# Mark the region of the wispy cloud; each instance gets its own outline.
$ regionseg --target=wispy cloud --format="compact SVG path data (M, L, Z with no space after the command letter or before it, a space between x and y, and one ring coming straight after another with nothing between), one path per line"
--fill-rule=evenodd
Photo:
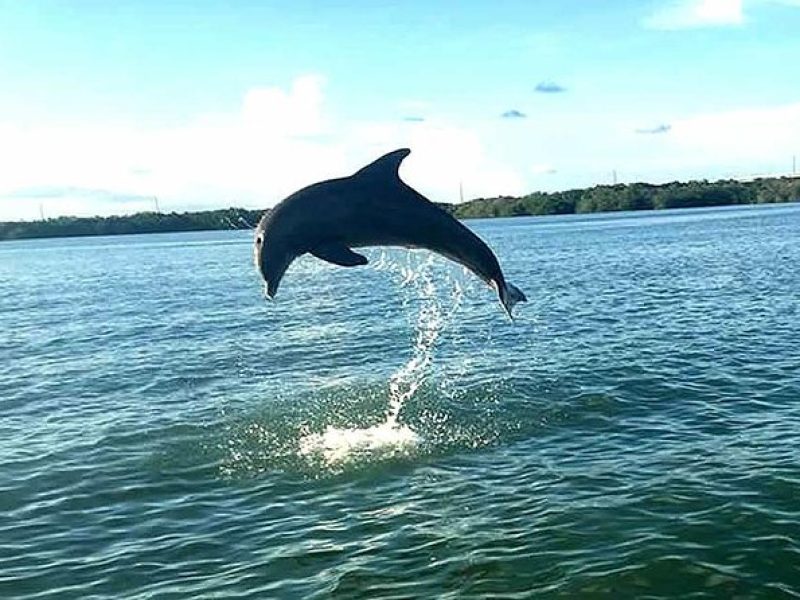
M535 164L531 166L530 170L533 175L553 175L557 173L557 169L551 165L546 163L541 164Z
M424 122L426 118L419 116L407 116L403 118L403 121L410 122Z
M524 113L516 109L508 110L501 114L501 118L508 119L523 119L528 116Z
M543 81L536 84L535 91L539 93L546 93L550 94L555 93L561 93L566 91L566 88L558 84L551 81Z
M642 134L661 134L669 132L671 129L671 124L661 124L655 127L647 128L637 128L635 133Z
M734 26L742 25L745 20L743 8L743 0L673 0L663 5L643 20L643 25L648 28L662 30L675 30L697 28Z

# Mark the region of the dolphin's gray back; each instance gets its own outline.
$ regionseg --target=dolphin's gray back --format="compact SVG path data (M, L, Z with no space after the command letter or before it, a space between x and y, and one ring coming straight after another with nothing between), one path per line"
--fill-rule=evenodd
M487 282L503 277L499 265L495 256L486 244L467 227L440 207L429 201L412 189L406 186L408 197L385 203L374 216L378 231L382 229L389 238L396 237L396 245L413 248L423 248L443 255L469 268Z
M337 240L350 247L391 246L426 249L443 255L471 269L486 282L494 280L502 281L502 273L495 256L485 243L468 228L443 209L433 203L397 178L393 180L358 181L338 180L331 182L331 188L315 210L337 217L332 220L326 219L328 226L325 231L320 231L320 236Z

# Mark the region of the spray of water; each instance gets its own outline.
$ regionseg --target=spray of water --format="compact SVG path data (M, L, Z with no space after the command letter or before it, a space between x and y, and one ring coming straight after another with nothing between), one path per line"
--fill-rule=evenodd
M414 316L414 339L410 359L391 376L388 383L389 407L386 421L372 427L359 429L329 427L321 433L308 433L300 438L299 455L309 458L321 459L328 468L338 468L356 461L381 459L412 455L423 439L399 419L404 404L411 399L430 374L436 342L460 304L463 293L460 284L455 280L452 292L445 300L449 306L444 306L432 272L434 257L428 253L420 263L418 253L408 253L405 263L397 261L384 252L375 263L375 269L389 272L400 280L404 295L404 304L408 313ZM409 310L412 304L417 306L416 311Z

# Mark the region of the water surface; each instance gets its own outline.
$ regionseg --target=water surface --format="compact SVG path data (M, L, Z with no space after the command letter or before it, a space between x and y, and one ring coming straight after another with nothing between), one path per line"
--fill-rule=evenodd
M800 205L478 221L467 222L495 248L507 275L531 300L509 324L491 291L462 269L424 252L368 250L371 266L344 270L307 257L291 266L276 302L265 302L251 264L250 235L244 231L5 242L0 252L0 597L61 598L115 597L392 598L708 597L787 598L800 596L800 273Z

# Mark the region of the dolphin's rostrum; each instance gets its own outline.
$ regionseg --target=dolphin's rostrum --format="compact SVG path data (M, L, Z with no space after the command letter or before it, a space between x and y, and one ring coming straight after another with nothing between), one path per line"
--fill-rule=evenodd
M294 259L306 253L337 265L348 267L368 264L367 258L351 248L375 246L392 246L427 249L442 255L466 267L497 291L501 302L509 316L515 304L526 299L524 293L506 280L495 256L488 246L466 226L403 182L398 175L399 166L410 150L400 149L385 155L348 177L324 181L299 190L282 201L262 217L255 231L255 263L266 284L266 296L273 298L287 269Z

